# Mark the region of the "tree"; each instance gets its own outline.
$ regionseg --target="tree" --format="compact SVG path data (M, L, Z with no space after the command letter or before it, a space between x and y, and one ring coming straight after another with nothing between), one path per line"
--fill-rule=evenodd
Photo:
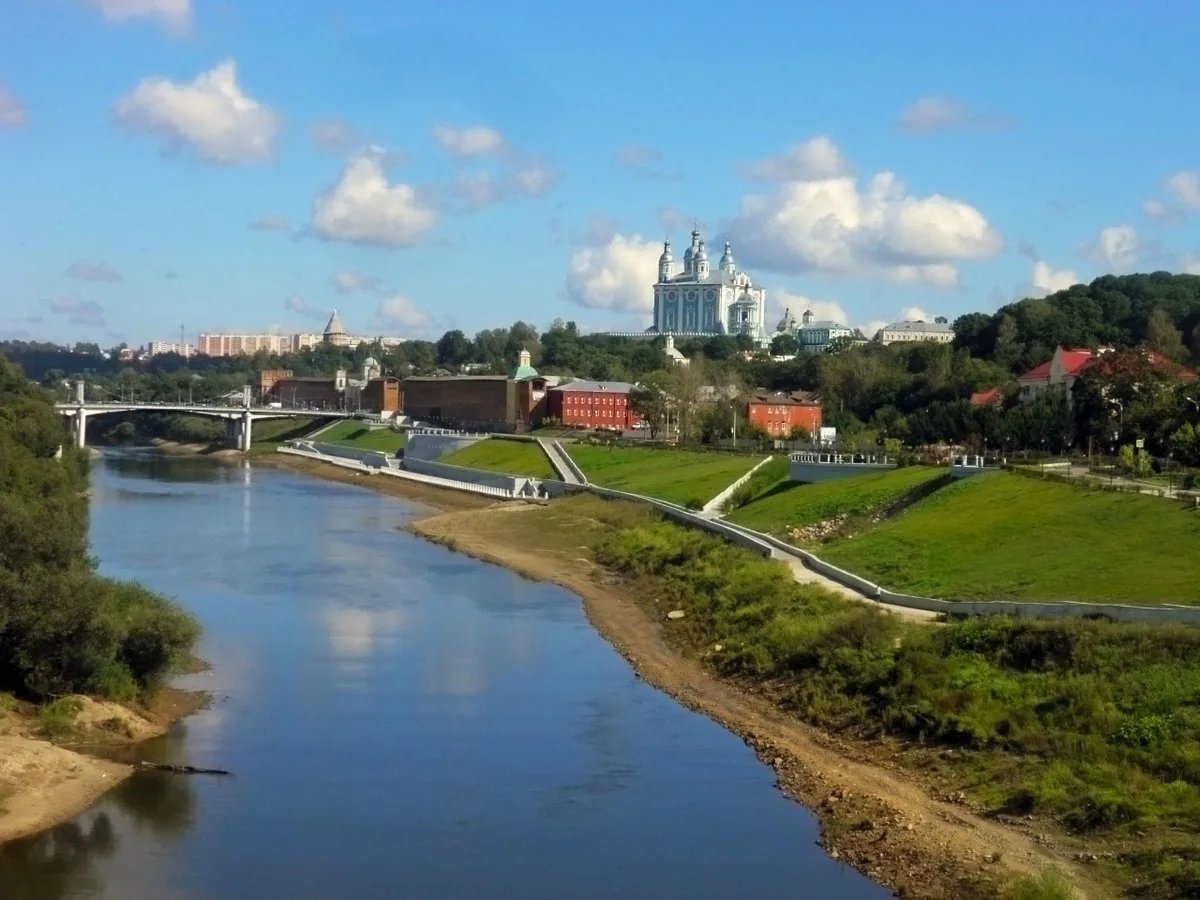
M771 353L778 356L789 355L795 355L798 351L798 344L794 335L787 333L780 333L773 337L771 345Z
M649 375L633 387L629 396L629 401L632 408L646 423L652 439L656 439L667 423L668 417L673 405L669 390L669 378L666 372L659 372Z
M1156 308L1150 315L1147 321L1146 334L1146 343L1150 348L1166 358L1175 362L1183 360L1187 354L1180 330L1176 328L1172 319L1167 313L1160 308Z
M72 352L76 354L100 357L103 354L98 344L90 342L77 342L74 346Z
M1020 344L1016 319L1010 315L1003 315L998 322L993 357L997 363L1010 370L1015 370L1021 359L1022 350Z
M460 329L446 332L436 344L436 357L439 364L445 366L459 366L471 360L473 346Z

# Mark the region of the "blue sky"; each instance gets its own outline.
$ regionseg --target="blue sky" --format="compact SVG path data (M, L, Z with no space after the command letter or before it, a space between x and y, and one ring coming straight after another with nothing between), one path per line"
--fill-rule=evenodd
M897 3L797 4L468 2L424 3L252 0L0 0L0 337L141 343L206 330L317 330L335 306L351 331L420 336L562 317L591 329L645 327L661 240L669 234L679 255L693 220L702 223L711 249L730 238L739 265L768 288L772 315L804 305L864 328L914 309L953 317L1112 271L1200 270L1200 144L1192 110L1200 68L1194 52L1195 8L1191 3Z

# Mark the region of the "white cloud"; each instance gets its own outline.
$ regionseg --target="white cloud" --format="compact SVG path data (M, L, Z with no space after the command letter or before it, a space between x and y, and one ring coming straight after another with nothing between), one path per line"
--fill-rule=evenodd
M937 287L946 288L955 287L959 282L959 272L953 265L945 264L930 264L926 265L897 265L890 268L886 273L888 277L899 283L927 284Z
M536 197L544 194L552 188L557 176L553 170L537 165L533 165L517 170L505 176L498 177L486 171L481 170L461 173L456 177L454 187L455 193L471 206L478 208L490 205L515 196Z
M398 294L383 298L378 303L372 323L373 327L383 329L401 329L410 333L422 333L431 325L431 319L425 312L417 308L408 298Z
M376 246L397 247L409 246L419 242L437 222L437 212L412 186L403 183L389 184L384 171L380 152L370 148L349 159L336 185L315 199L310 224L314 233L326 239Z
M97 327L102 327L107 325L104 307L92 300L83 300L73 295L67 295L44 300L43 304L49 311L55 315L67 317L69 323Z
M554 170L538 165L531 165L513 171L510 177L511 190L520 195L535 197L544 195L553 187L557 180L557 174Z
M483 171L460 173L455 179L455 192L460 196L470 205L476 207L483 207L500 201L503 196L503 187L490 173Z
M1124 225L1106 227L1100 233L1097 239L1088 249L1091 256L1098 262L1109 267L1114 271L1127 270L1136 264L1140 256L1141 248L1139 236L1133 226Z
M899 321L932 322L934 317L929 314L919 307L907 307L900 310L899 317Z
M753 178L775 181L809 181L836 178L850 174L850 168L831 139L823 135L794 145L783 154L742 167L743 174Z
M582 248L573 254L569 263L566 281L567 296L574 302L585 307L628 311L645 312L653 309L653 294L651 286L662 246L656 242L644 241L640 235L627 236L615 234L602 244Z
M850 176L787 180L773 194L744 196L740 212L728 229L737 239L748 262L791 273L817 273L840 276L881 276L905 283L927 283L942 287L954 286L959 278L955 262L993 257L1004 243L979 210L961 201L936 194L924 197L912 196L892 172L877 173L860 189L857 179Z
M104 18L109 21L120 21L137 18L148 17L157 18L166 30L173 35L185 35L191 30L192 18L191 0L87 0L89 5L99 10Z
M1182 216L1180 210L1158 200L1152 199L1143 202L1140 207L1144 216L1152 221L1163 223L1178 221Z
M154 134L163 139L168 150L191 148L199 158L209 163L231 165L262 161L270 156L281 125L280 117L267 106L247 96L237 83L236 62L226 59L188 84L176 84L160 77L146 78L129 94L117 102L114 111L119 121L131 130Z
M252 230L262 231L291 232L291 227L289 221L286 217L280 214L268 214L258 218L248 225Z
M1070 287L1080 282L1079 278L1073 270L1054 270L1047 262L1039 260L1033 263L1031 275L1031 282L1032 292L1030 296L1041 297Z
M92 282L118 282L122 280L121 274L111 266L104 262L94 261L78 260L67 267L64 274L77 280Z
M328 315L327 311L322 310L314 306L302 297L295 295L291 295L284 300L284 308L289 311L310 319L317 320L324 320Z
M23 125L27 119L27 111L23 104L11 93L0 86L0 128L15 128Z
M871 320L862 326L860 326L860 330L867 339L873 339L886 325L890 324L887 320L879 319Z
M1009 117L972 111L963 101L948 97L928 96L916 100L902 111L895 124L898 129L909 134L928 134L955 129L987 130L1010 127L1013 123Z
M1195 210L1200 210L1200 173L1185 170L1176 173L1167 179L1165 185L1176 199L1190 209Z
M313 122L309 127L309 135L314 145L323 150L332 151L342 151L359 140L358 132L350 125L344 121L336 118L330 118Z
M374 276L351 271L341 271L334 274L332 279L335 290L342 294L351 294L363 292L378 292L381 288L380 279Z
M669 171L663 168L660 151L647 145L635 144L629 144L618 148L614 155L615 162L620 166L641 177L658 180L678 180L681 175L677 172Z
M1200 275L1200 254L1195 254L1187 253L1182 256L1180 262L1180 268L1183 273L1195 275Z
M460 157L468 157L495 154L505 149L505 140L498 130L485 126L474 126L461 129L439 124L433 127L433 136L436 142L452 155Z
M805 311L811 311L815 321L831 320L843 324L849 323L849 317L841 304L835 301L814 299L802 294L794 294L784 290L778 290L769 295L773 297L774 314L768 323L772 328L788 310L797 321L801 321Z

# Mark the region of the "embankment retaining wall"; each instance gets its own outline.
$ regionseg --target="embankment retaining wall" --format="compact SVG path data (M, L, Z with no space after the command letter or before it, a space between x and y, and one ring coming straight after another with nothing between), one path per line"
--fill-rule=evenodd
M410 433L406 441L404 452L404 459L435 460L484 439L482 436L472 436L437 434L425 434L419 433Z

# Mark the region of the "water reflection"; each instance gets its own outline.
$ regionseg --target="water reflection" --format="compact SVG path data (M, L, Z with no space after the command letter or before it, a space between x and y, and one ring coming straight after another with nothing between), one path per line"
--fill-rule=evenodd
M58 900L62 898L103 894L104 881L96 871L97 865L117 853L121 846L120 826L129 825L159 839L180 839L193 824L194 796L187 777L154 772L139 772L108 794L103 807L36 836L0 845L0 896L7 900Z
M129 751L126 758L219 767L236 773L230 778L140 773L68 827L0 849L0 900L136 900L175 897L259 900L263 897L446 898L501 896L582 900L629 896L882 898L885 892L820 853L811 816L775 792L772 775L738 739L643 684L585 622L578 599L557 588L526 581L396 531L413 513L405 504L362 488L320 482L271 468L247 470L210 461L134 454L100 460L94 470L93 547L104 571L176 596L200 617L206 633L201 651L214 670L186 681L217 690L215 703L163 738ZM146 492L168 496L173 502L144 502Z
M98 859L111 855L116 850L117 841L109 816L103 812L52 828L39 836L0 845L0 882L5 900L54 900L82 893L98 891L101 885L91 869Z

